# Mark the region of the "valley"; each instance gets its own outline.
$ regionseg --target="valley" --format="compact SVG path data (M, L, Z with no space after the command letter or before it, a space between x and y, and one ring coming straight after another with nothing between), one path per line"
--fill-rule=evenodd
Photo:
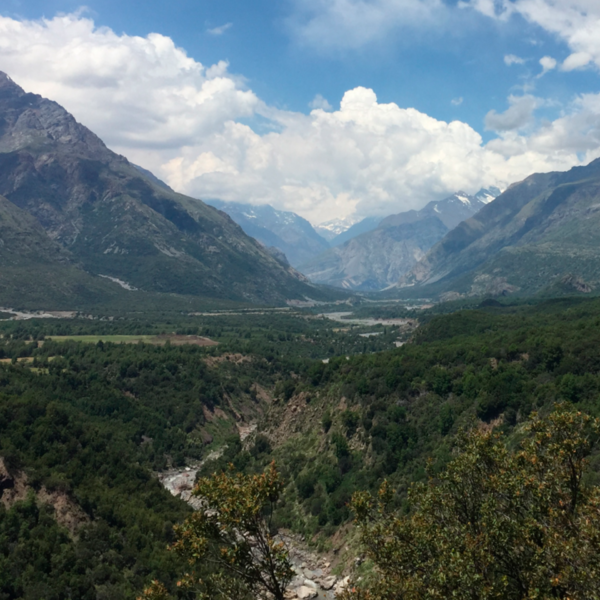
M385 478L395 487L394 505L401 507L412 482L424 480L426 464L439 471L451 460L453 441L463 425L474 422L493 427L509 436L516 435L532 410L546 411L557 400L566 400L587 413L597 415L599 308L598 299L570 299L504 304L447 312L443 305L418 310L420 327L412 330L410 341L398 349L382 335L362 339L365 328L376 331L382 327L381 320L332 312L324 319L302 311L259 314L230 314L194 316L171 313L161 322L132 318L109 321L76 318L12 320L0 323L0 401L0 450L11 478L26 472L33 489L60 490L87 516L78 539L65 538L64 551L91 557L86 545L105 531L107 545L99 560L86 557L87 571L78 571L77 560L67 573L82 590L105 590L114 598L133 598L154 577L171 586L177 576L177 562L164 551L172 523L189 515L189 508L172 492L189 492L197 476L205 477L233 465L244 473L260 473L273 459L285 480L280 503L274 516L278 529L290 538L292 564L304 579L296 579L293 589L308 594L302 587L335 574L337 583L352 575L368 578L371 566L356 561L362 554L352 528L349 501L357 490L375 490ZM167 327L183 336L203 336L219 342L217 346L154 344L147 342ZM35 572L48 598L57 593L58 577L51 571ZM395 304L355 308L356 314L409 311ZM25 519L18 502L7 507L12 519ZM33 579L16 578L11 585L32 590ZM142 553L122 544L121 533L135 540ZM592 451L590 477L595 481L599 456ZM31 539L15 539L25 553L33 550ZM387 329L403 323L408 317L385 319ZM0 545L0 560L9 560L6 548Z
M377 98L374 91L360 86L345 93L337 111L321 94L301 100L311 113L295 113L282 97L271 107L248 88L250 79L228 73L228 61L205 67L161 34L127 36L128 51L96 64L108 70L125 55L129 77L138 77L135 55L161 66L159 104L167 111L186 102L209 114L192 136L190 112L175 120L138 109L121 116L108 145L59 103L23 88L0 70L0 600L280 600L587 599L600 597L600 160L595 147L556 150L552 162L524 141L537 111L567 106L555 100L510 96L507 111L481 113L491 142L453 116L449 123ZM82 14L57 17L57 28L84 19L74 57L93 36L122 39L107 26L96 26ZM559 73L566 78L586 53L575 53L560 62L544 55L536 86ZM242 18L195 33L202 43L242 31ZM86 76L114 100L124 90L91 68ZM123 147L148 160L166 182L119 153ZM537 62L506 53L506 68ZM460 111L464 96L448 97L445 110ZM171 71L184 73L185 86L171 88ZM123 134L138 118L145 132ZM146 127L162 133L148 142ZM571 105L587 106L589 93ZM152 78L153 66L138 71Z

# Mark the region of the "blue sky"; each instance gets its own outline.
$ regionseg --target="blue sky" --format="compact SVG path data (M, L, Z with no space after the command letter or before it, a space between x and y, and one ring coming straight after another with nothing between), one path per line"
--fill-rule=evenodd
M537 170L565 169L600 156L599 116L600 4L598 0L303 0L148 1L143 5L126 0L88 1L85 8L72 0L8 0L0 10L0 67L25 88L56 99L118 151L156 172L173 186L191 195L270 204L298 212L315 223L333 218L387 214L418 206L462 188L473 193L479 185L506 185Z

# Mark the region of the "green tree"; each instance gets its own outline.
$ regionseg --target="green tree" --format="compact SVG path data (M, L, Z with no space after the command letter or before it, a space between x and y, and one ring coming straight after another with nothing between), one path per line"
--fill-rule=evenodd
M283 486L275 466L272 462L267 470L258 476L232 472L218 473L198 481L193 494L201 500L203 506L181 525L174 528L176 540L170 549L183 558L188 568L178 585L193 594L197 599L208 600L222 599L233 600L271 598L275 600L283 600L286 588L293 577L293 573L287 550L282 542L278 541L273 532L272 521L273 511L281 493ZM165 588L159 582L154 582L145 592L143 598L150 600L165 600L168 596Z
M547 419L534 417L525 429L527 434L516 453L510 452L502 438L491 432L474 429L459 436L458 455L438 479L412 488L409 497L413 511L408 515L399 515L389 508L393 493L385 482L376 498L362 492L354 495L353 504L366 553L375 564L376 580L361 588L351 588L342 596L347 600L423 600L449 598L476 600L548 599L557 598L579 600L600 598L600 494L598 488L584 484L585 459L600 423L562 404Z

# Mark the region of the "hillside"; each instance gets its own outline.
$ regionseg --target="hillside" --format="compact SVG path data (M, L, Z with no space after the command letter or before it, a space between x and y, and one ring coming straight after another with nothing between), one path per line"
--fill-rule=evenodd
M409 293L432 295L443 293L474 295L511 293L530 294L543 290L554 280L570 275L581 278L593 288L600 282L599 241L600 160L595 160L587 166L574 168L564 173L535 174L509 188L492 203L447 234L397 285L401 288L415 287Z
M226 215L200 201L176 193L107 148L101 140L57 104L40 96L26 93L4 74L0 75L0 194L13 204L35 218L50 238L72 257L80 269L94 276L102 275L120 279L132 287L148 292L184 294L263 303L281 303L290 298L318 297L321 293L296 272L273 257L258 243L249 237ZM82 295L95 293L89 278L81 275ZM27 285L32 289L39 283L31 270ZM38 293L43 291L45 277L41 266Z
M474 196L459 192L441 201L430 202L420 211L411 210L382 219L376 227L327 251L299 268L314 282L355 290L373 291L382 289L394 284L422 258L429 249L460 222L474 214L493 199L500 191L495 190L482 190ZM370 227L372 220L355 225Z
M0 196L0 304L7 306L44 306L48 308L67 306L76 306L78 302L106 304L116 301L124 294L120 286L105 279L94 277L77 267L72 254L50 238L35 218L17 207L5 198Z
M328 242L317 233L309 222L293 212L276 210L269 205L256 206L233 202L226 202L218 200L207 200L206 203L228 214L243 230L246 234L258 240L266 247L273 247L284 253L290 264L295 267L307 261L329 248Z

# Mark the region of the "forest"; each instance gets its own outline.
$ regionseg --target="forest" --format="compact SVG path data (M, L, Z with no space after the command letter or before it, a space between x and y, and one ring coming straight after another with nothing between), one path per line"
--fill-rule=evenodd
M484 303L454 311L441 307L420 311L418 328L408 333L391 326L344 326L307 311L291 314L193 316L173 313L154 320L38 319L0 322L0 490L0 598L137 598L152 579L160 580L172 594L190 595L174 585L181 573L179 558L165 548L175 540L174 527L191 515L191 508L162 487L156 475L170 468L199 465L201 477L231 469L249 476L261 473L274 461L282 478L281 495L273 516L273 526L300 533L319 551L332 549L337 531L351 531L353 497L357 492L376 493L385 479L393 490L388 505L402 514L410 514L410 486L440 475L450 465L463 431L475 428L492 429L506 438L509 449L516 447L533 411L545 416L561 401L592 417L600 416L600 299L565 298L520 304ZM219 345L121 343L110 341L112 335L160 335L207 336ZM585 479L592 486L598 482L600 455L592 444ZM77 523L61 523L57 499L76 507ZM239 425L254 425L253 433L241 440ZM223 454L214 460L203 460L218 448ZM394 341L403 336L407 343L396 349ZM80 341L79 336L97 337L97 341ZM367 330L381 335L361 337Z

